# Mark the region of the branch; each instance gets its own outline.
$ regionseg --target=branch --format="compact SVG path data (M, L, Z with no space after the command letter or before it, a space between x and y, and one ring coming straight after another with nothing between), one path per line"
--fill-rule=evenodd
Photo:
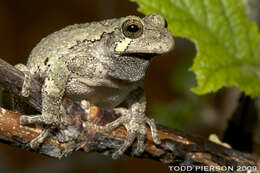
M127 132L125 128L121 127L110 133L106 132L102 126L116 119L118 115L103 111L97 107L89 105L86 101L82 101L81 106L64 97L63 104L70 123L69 128L57 131L56 136L48 139L45 143L40 146L39 150L34 152L56 158L61 158L75 151L79 150L87 152L92 152L94 151L106 154L110 154L123 142ZM156 145L153 142L150 131L149 131L145 145L145 152L139 157L151 159L166 163L181 165L199 166L203 165L212 166L253 166L260 167L260 163L254 156L236 151L211 142L206 139L193 135L189 135L184 132L168 128L161 125L157 125L159 137L163 143ZM19 123L20 114L0 108L0 140L13 146L29 150L28 143L42 132L41 128L22 126ZM12 66L0 59L0 85L2 85L11 92L16 95L20 93L24 77L22 72L18 71ZM33 87L29 99L25 99L25 101L39 111L41 110L41 100L40 85L37 81L33 81ZM74 138L68 142L60 142L61 139ZM131 148L124 154L131 155ZM132 147L136 147L135 143Z

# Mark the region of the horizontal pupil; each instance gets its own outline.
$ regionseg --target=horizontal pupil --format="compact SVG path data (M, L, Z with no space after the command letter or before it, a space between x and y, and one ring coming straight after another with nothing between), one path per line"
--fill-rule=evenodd
M127 28L128 31L131 32L137 32L139 29L139 27L135 25L129 25Z

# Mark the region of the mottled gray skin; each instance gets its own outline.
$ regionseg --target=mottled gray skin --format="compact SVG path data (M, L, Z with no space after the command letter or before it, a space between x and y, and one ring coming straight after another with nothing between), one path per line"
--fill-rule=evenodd
M61 102L64 95L74 100L87 100L92 104L108 110L113 110L123 115L113 122L105 126L107 130L111 131L121 125L125 126L127 130L127 136L123 145L113 154L113 158L118 158L133 142L136 137L138 142L134 154L138 155L144 151L144 143L147 133L146 123L150 126L155 143L160 143L154 122L145 116L146 103L141 84L144 78L146 70L151 62L151 58L156 55L165 53L170 51L174 44L171 32L167 28L164 18L157 14L146 15L143 19L136 16L130 16L119 18L69 26L48 36L40 41L30 54L28 62L26 66L21 64L15 66L26 74L25 80L22 91L22 96L29 96L30 87L30 82L32 78L39 80L42 84L42 114L34 116L22 116L20 120L23 125L38 123L47 125L46 130L38 137L31 141L30 146L35 149L40 145L49 134L50 129L66 126L66 122L61 115L62 111ZM128 20L133 20L143 27L138 31L142 31L136 39L125 35L123 25ZM126 107L118 107L121 103L125 103Z

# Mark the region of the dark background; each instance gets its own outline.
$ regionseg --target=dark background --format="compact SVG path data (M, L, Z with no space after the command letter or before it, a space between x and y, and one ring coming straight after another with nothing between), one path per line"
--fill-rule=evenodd
M206 137L211 133L222 134L227 125L227 121L236 104L239 93L237 89L224 89L216 94L199 97L190 92L189 88L196 85L194 76L188 70L195 55L195 49L192 43L184 39L176 38L176 46L174 51L168 54L155 59L148 71L144 86L147 94L148 106L148 116L154 116L156 120L166 125L183 129L190 132L202 135ZM124 0L98 0L94 1L86 0L76 0L72 1L64 0L0 0L0 57L12 64L25 63L28 56L33 47L44 37L51 33L71 24L82 23L110 18L114 18L129 15L144 16L137 12L137 4ZM155 161L125 157L119 160L112 160L110 156L104 156L100 154L93 153L89 154L79 152L61 160L57 160L19 149L4 144L0 144L0 172L20 172L60 172L64 173L77 172L152 172L169 172L168 166Z

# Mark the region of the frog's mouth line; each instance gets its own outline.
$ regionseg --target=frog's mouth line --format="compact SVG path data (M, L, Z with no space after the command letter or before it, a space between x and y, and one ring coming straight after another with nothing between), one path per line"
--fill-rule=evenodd
M127 56L139 58L139 59L150 60L154 57L158 55L159 54L153 53L126 53L124 54L123 55L123 56Z

